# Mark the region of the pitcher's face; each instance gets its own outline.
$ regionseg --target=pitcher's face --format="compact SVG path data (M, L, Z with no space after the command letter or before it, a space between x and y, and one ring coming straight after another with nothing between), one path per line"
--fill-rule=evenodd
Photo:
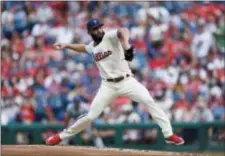
M103 27L101 25L100 27L94 28L94 29L90 31L90 35L93 36L95 36L97 38L102 38L104 35Z

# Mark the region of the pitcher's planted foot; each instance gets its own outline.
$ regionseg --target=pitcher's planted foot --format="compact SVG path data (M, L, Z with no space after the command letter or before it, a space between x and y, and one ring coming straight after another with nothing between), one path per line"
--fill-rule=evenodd
M46 139L46 144L49 145L55 145L59 144L62 140L57 133L56 135L54 135Z
M171 144L180 145L184 144L184 139L180 137L175 134L173 134L173 135L167 138L166 138L165 142L168 144Z

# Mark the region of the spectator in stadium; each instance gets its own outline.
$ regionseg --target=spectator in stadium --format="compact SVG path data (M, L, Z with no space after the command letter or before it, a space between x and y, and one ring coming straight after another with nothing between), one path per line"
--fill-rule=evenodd
M66 117L63 113L77 95L84 97L88 106L100 84L100 78L97 74L97 70L92 60L92 56L87 54L80 56L67 50L61 52L52 49L52 44L56 41L71 43L81 42L88 43L91 39L85 31L86 20L91 16L96 17L101 16L106 25L106 29L114 29L120 26L127 26L131 31L131 42L135 48L135 60L130 64L134 74L149 90L157 101L171 117L172 121L197 121L204 122L213 120L224 120L225 109L223 96L225 75L224 68L224 43L225 29L224 20L225 14L224 5L211 2L207 4L195 2L132 2L126 3L110 2L13 2L4 1L2 6L1 61L1 81L2 109L1 120L5 125L15 122L16 116L20 111L34 115L28 122L62 123ZM119 97L116 102L116 108L110 108L109 114L101 115L100 123L115 123L121 106L130 102L124 97ZM139 104L133 108L137 112L134 116L135 121L146 123L150 122L151 118L147 117L144 108ZM36 102L32 102L33 112L27 108L23 108L23 96L26 92L30 92ZM204 98L204 109L197 105L199 98ZM152 131L148 136L154 137L156 133ZM128 120L129 113L123 116ZM138 133L134 132L135 140ZM109 136L114 134L109 131Z

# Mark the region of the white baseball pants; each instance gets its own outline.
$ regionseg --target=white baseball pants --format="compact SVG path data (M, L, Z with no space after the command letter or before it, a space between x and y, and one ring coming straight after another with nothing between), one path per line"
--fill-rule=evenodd
M172 135L173 134L171 125L168 117L167 116L161 108L156 104L146 88L134 78L132 77L128 77L121 81L116 83L112 82L108 82L103 80L101 85L91 105L91 107L87 115L85 115L80 118L71 126L60 133L59 135L61 139L65 139L70 137L80 132L101 114L106 106L116 97L121 95L126 96L139 103L145 104L148 108L151 115L156 122L161 128L164 136L166 138Z

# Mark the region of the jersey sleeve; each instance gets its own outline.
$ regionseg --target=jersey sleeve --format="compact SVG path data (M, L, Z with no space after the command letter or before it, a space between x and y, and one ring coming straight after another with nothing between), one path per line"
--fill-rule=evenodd
M88 53L92 53L93 49L93 42L92 42L87 45L85 45L85 49Z
M108 37L113 40L118 41L119 39L118 34L118 30L116 29L114 30L110 30L112 31L108 32Z

